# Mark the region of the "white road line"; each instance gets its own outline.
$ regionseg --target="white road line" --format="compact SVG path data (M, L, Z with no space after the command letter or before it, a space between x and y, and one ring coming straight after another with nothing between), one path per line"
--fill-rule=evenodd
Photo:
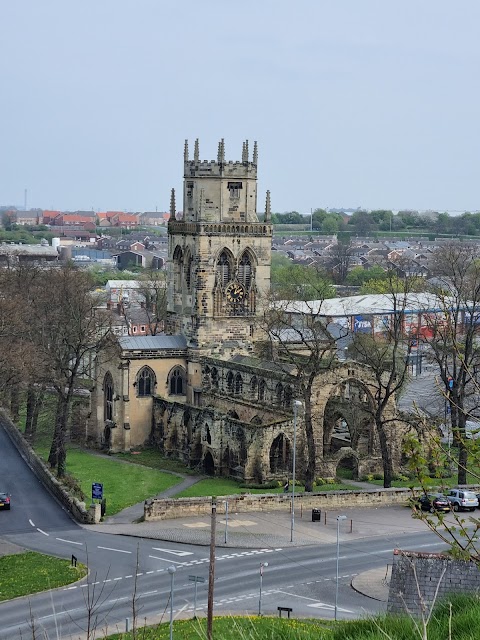
M37 527L37 531L38 531L42 534L46 536L49 536L49 534L41 529Z
M121 577L117 577L112 580L116 581L120 580L123 578Z
M129 551L112 548L109 548L101 546L96 547L99 549L100 549L113 551L123 553L130 554L133 552Z
M29 519L29 522L32 527L35 527L35 524L31 521L33 520Z
M143 572L139 572L141 573L137 573L136 576L138 577L143 575Z
M63 590L72 590L77 588L77 586L74 586L66 588Z
M133 575L129 575L125 576L125 579L128 579L133 577Z
M153 594L156 594L157 592L157 590L153 590L153 591L146 592L142 594L141 595L141 596L145 596Z
M155 556L149 555L148 557L153 559L157 559L168 563L171 563L183 566L186 564L181 562L175 561L169 558L163 558Z
M154 546L153 550L155 550L182 557L186 556L193 555L193 552L183 551L179 551L161 548L155 548Z
M146 575L152 574L155 572L152 570L149 571L148 572L147 570Z
M56 540L67 543L78 545L83 545L83 543L82 542L78 542L64 539L60 538L55 538Z

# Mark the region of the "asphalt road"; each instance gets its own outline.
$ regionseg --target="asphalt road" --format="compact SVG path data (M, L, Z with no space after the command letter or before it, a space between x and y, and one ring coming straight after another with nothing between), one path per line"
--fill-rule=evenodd
M177 616L191 616L193 612L194 587L188 576L195 575L207 580L198 586L197 610L206 611L208 571L208 548L94 532L76 524L36 478L19 454L4 431L0 427L0 488L12 493L12 510L0 512L0 536L23 547L66 558L73 554L89 567L89 578L68 587L0 604L0 640L32 639L31 620L35 621L36 631L45 633L47 638L80 638L85 636L88 608L95 625L111 633L125 629L125 618L132 618L132 605L135 600L138 620L153 623L168 619L170 584L169 566L176 566L174 608ZM326 618L333 617L336 568L336 544L325 544L305 547L247 550L218 549L216 557L215 613L257 613L259 603L260 563L268 563L264 570L262 597L262 613L276 615L278 606L292 607L293 615ZM341 540L339 564L339 618L354 618L383 610L385 604L356 593L350 586L351 579L358 573L391 563L393 548L439 550L442 544L430 533L413 533L406 535L390 535L371 539Z

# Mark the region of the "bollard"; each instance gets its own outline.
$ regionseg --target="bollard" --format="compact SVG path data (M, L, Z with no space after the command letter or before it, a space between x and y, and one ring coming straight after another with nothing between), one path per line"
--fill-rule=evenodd
M350 533L353 533L353 519L351 519L350 522Z
M128 633L130 629L129 628L130 624L128 623L130 623L130 619L127 617L125 620L125 632L127 632Z
M72 554L71 559L71 566L77 567L77 558L76 556Z
M327 514L325 509L324 511L324 523L326 526L327 522Z

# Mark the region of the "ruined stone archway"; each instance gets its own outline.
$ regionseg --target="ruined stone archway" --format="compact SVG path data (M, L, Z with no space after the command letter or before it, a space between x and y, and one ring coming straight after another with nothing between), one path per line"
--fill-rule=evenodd
M292 461L292 457L290 441L282 432L273 441L269 451L270 470L270 474L284 474L290 472Z
M362 455L373 455L375 446L375 426L373 416L374 404L370 391L362 382L351 378L341 382L332 389L325 405L323 420L323 457L330 456L343 447L350 447Z
M346 474L341 471L345 470L351 471L351 476L347 476L354 480L359 480L359 457L356 451L349 447L344 447L337 451L337 452L332 458L332 462L334 465L335 471L334 475L341 478L345 478Z
M208 475L212 476L215 475L215 464L211 452L207 451L204 458L203 462L204 472Z

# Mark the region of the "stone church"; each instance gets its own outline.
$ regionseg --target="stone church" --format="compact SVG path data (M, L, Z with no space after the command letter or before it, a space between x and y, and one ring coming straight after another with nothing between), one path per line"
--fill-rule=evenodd
M269 290L272 230L269 191L261 220L257 214L257 142L250 157L248 140L243 143L241 161L226 161L224 141L220 140L216 161L200 160L198 139L191 158L187 141L184 150L183 215L177 215L175 193L172 189L168 235L168 311L165 335L117 338L114 347L98 359L96 381L92 401L95 408L89 440L112 451L127 451L147 444L157 446L165 453L209 474L230 476L254 483L284 479L291 469L294 421L292 403L296 396L296 375L292 366L276 364L257 355L257 345L266 339L260 325ZM382 470L382 462L368 407L373 402L372 377L360 364L339 362L315 381L312 398L318 476L333 477L339 464L346 460L356 476ZM305 445L300 411L297 426L297 465L301 476ZM392 448L397 469L400 463L400 442L392 427Z

